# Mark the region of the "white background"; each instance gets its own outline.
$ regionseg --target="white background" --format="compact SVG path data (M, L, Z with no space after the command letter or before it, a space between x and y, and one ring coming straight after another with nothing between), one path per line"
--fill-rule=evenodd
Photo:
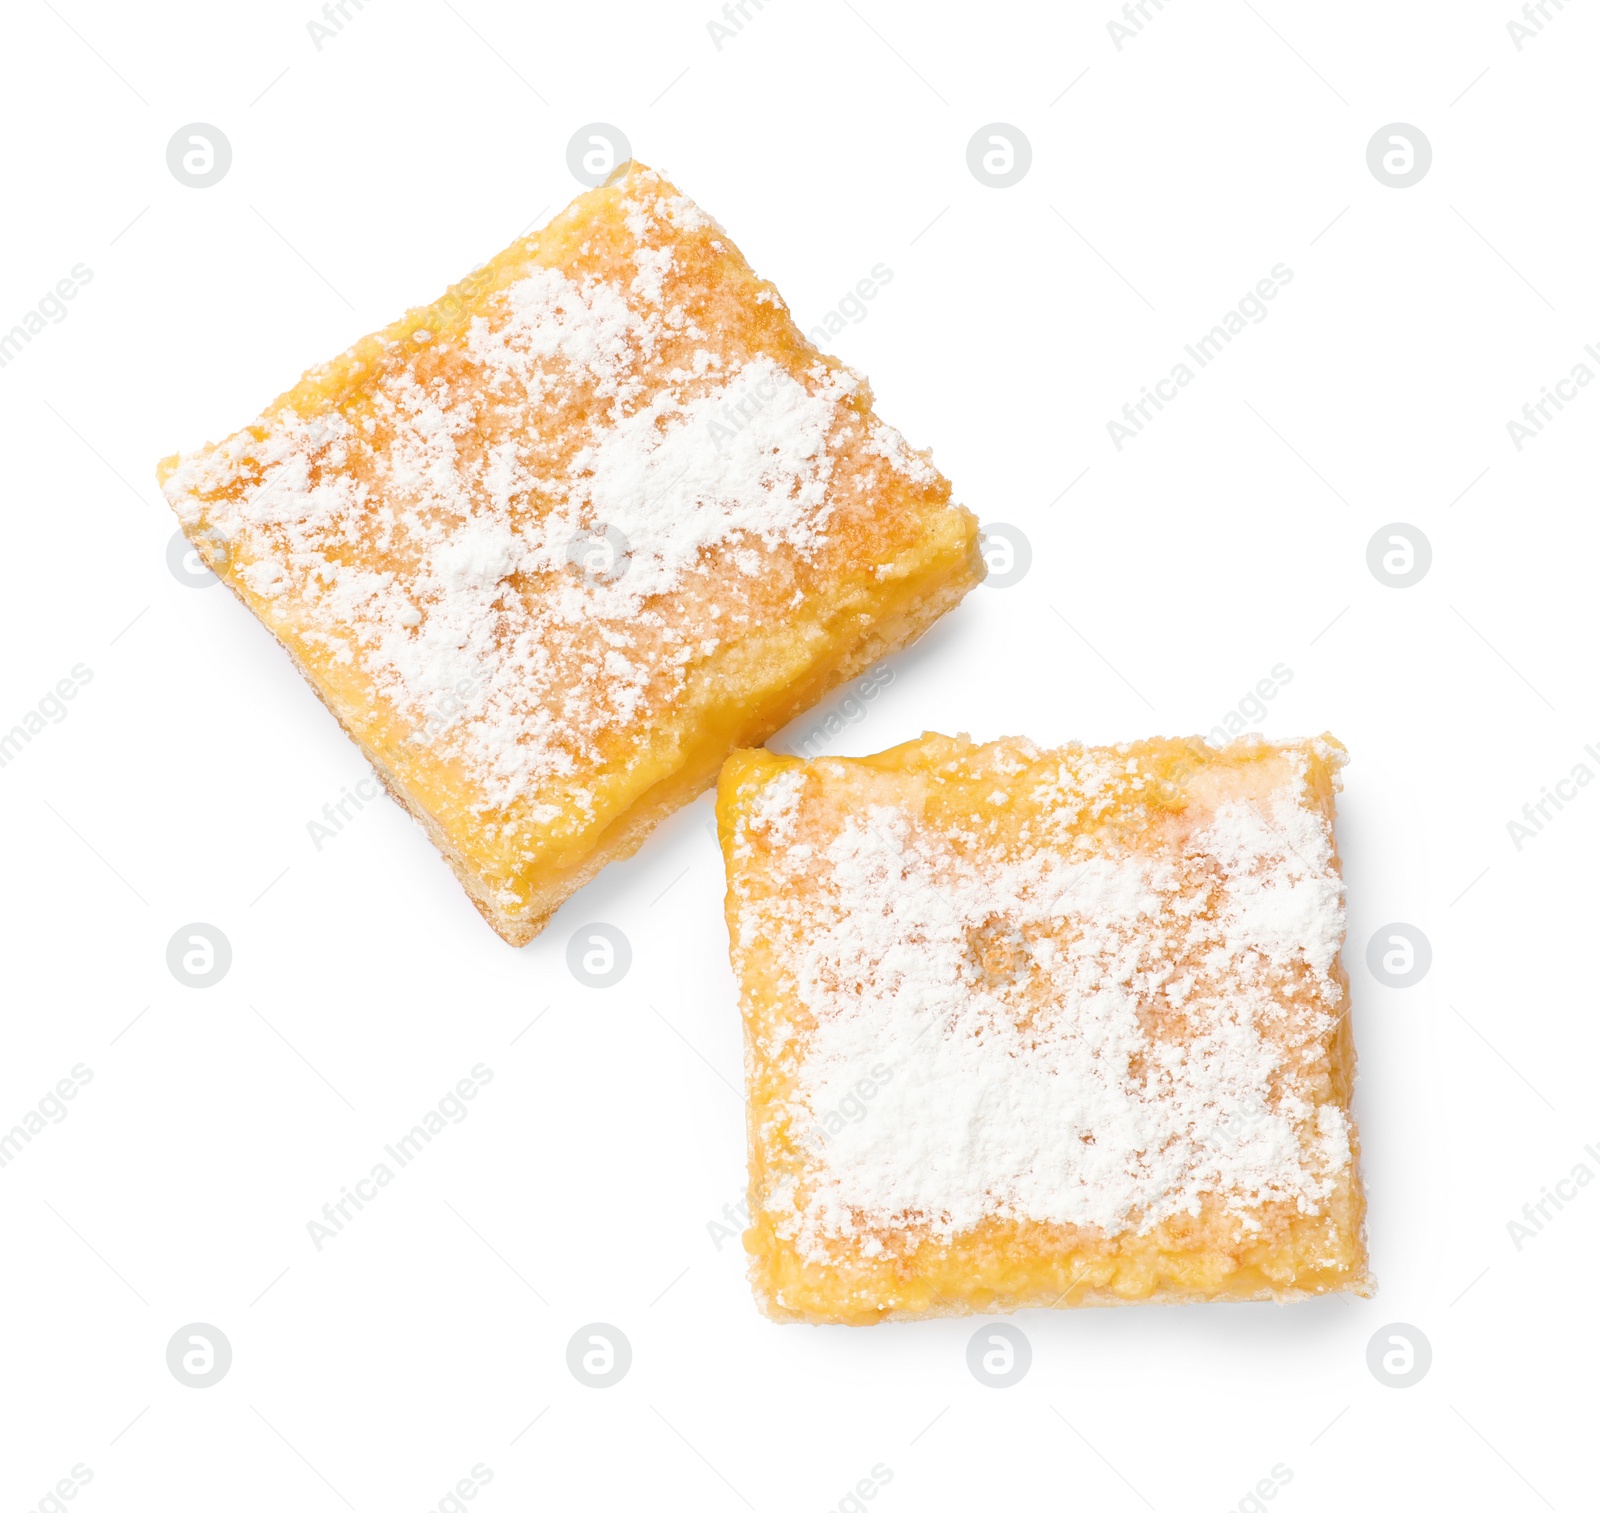
M1600 788L1588 788L1518 851L1505 827L1594 742L1594 389L1517 452L1505 425L1596 342L1593 78L1600 14L1570 5L1518 52L1503 4L1171 0L1118 52L1104 5L933 8L903 0L774 0L718 51L709 2L531 8L486 0L373 0L318 52L309 6L15 1L4 20L2 330L80 262L93 280L0 374L5 533L0 728L82 662L94 679L0 775L5 956L0 1129L81 1061L94 1079L0 1174L0 1496L24 1510L82 1462L78 1509L430 1509L477 1463L494 1475L470 1506L835 1510L875 1463L894 1473L871 1508L1235 1509L1276 1463L1293 1470L1273 1509L1590 1506L1598 1184L1517 1251L1505 1226L1596 1143L1593 894ZM873 751L929 728L1060 741L1208 731L1280 662L1294 677L1255 725L1271 736L1333 731L1353 753L1341 810L1375 1300L1020 1314L1034 1366L1003 1392L968 1374L969 1319L855 1331L769 1324L753 1308L736 1242L716 1248L707 1227L744 1188L739 1028L706 798L566 905L534 945L514 952L489 932L415 824L383 799L317 852L306 825L366 769L269 636L224 590L180 584L164 561L175 524L152 483L157 457L229 434L302 371L455 280L574 195L566 142L587 122L608 121L720 221L809 329L879 262L894 279L834 344L982 519L1021 527L1034 564L1016 587L978 590L915 649L835 752ZM478 1061L494 1073L472 1110L318 1253L305 1226ZM1278 262L1295 274L1269 311L1120 453L1105 425ZM635 1360L619 1386L586 1389L564 1365L568 1337L593 1320L624 1330ZM224 1381L191 1391L165 1367L167 1339L192 1320L222 1329L235 1355ZM226 979L196 992L167 971L167 940L191 920L218 926L235 953ZM164 161L171 134L199 120L228 135L233 168L213 189L180 186ZM985 188L966 168L968 138L996 120L1028 135L1033 168L1015 188ZM1433 969L1404 992L1372 980L1365 942L1392 920L1427 932ZM1428 535L1434 565L1415 588L1385 587L1366 567L1368 538L1394 520ZM1397 120L1431 139L1433 168L1415 188L1387 188L1366 167L1368 139ZM592 920L626 932L633 968L605 992L568 974L566 941ZM1368 1373L1367 1340L1397 1320L1432 1340L1432 1371L1402 1391Z

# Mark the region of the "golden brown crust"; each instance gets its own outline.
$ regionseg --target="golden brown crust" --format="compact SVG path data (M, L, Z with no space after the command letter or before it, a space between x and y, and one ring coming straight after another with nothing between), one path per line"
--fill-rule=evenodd
M564 899L609 861L632 853L660 818L705 789L733 745L761 740L842 679L913 638L984 576L974 517L950 501L950 485L874 416L866 383L806 343L774 288L757 277L721 230L648 168L635 164L447 291L312 371L228 442L160 464L160 479L198 553L274 634L395 796L425 827L489 923L511 943L526 943ZM641 522L628 575L575 585L570 547L629 510ZM778 481L751 482L762 453L727 461L724 437L772 429ZM690 484L652 469L672 443L689 452ZM438 715L462 686L465 714ZM725 509L727 528L707 531L703 516Z
M1336 775L1344 750L1330 738L1284 746L1246 740L1219 752L1199 741L1139 741L1111 749L1042 752L1021 741L984 745L930 734L871 757L806 762L761 751L734 752L720 778L717 813L729 880L726 913L746 1026L751 1225L745 1237L758 1304L774 1320L860 1323L1049 1306L1100 1306L1139 1301L1298 1299L1333 1291L1370 1293L1358 1148L1348 1115L1354 1070L1347 978L1335 957L1321 978L1303 967L1272 977L1288 1018L1278 1030L1285 1052L1303 1060L1295 1093L1338 1110L1348 1129L1350 1160L1330 1172L1315 1202L1267 1201L1241 1213L1215 1196L1146 1228L1118 1232L989 1216L954 1234L904 1243L900 1233L856 1214L853 1241L808 1236L791 1198L815 1179L816 1147L794 1123L801 1064L794 1055L818 1024L796 989L799 958L773 943L795 909L813 941L824 913L806 914L824 843L877 805L896 805L939 833L968 836L965 844L1013 856L1036 846L1053 801L1037 798L1056 769L1092 774L1098 810L1054 832L1050 846L1092 845L1094 855L1176 857L1224 802L1262 800L1291 788L1306 811L1327 822L1330 871L1338 876L1331 832ZM779 846L764 838L760 822L783 776L802 776L806 795ZM780 870L779 852L801 843L811 848L801 876Z

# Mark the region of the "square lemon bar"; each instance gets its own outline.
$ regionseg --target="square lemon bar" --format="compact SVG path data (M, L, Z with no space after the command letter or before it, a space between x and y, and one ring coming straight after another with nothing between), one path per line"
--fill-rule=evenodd
M983 577L976 522L928 460L874 414L866 380L806 342L774 287L756 276L723 230L657 173L633 163L445 293L316 369L225 442L161 463L158 476L185 532L208 565L271 630L397 799L423 824L493 928L519 945L607 861L630 854L658 821L711 785L730 750L763 740L832 687L913 639Z
M1332 820L1344 748L1331 738L1210 748L1198 739L1042 750L1020 738L985 744L931 734L871 758L801 760L753 750L734 753L719 779L718 819L728 878L726 912L746 1034L751 1279L760 1306L773 1319L853 1323L1038 1307L1224 1299L1295 1299L1335 1291L1369 1292L1351 1093L1355 1064L1341 951L1345 904Z

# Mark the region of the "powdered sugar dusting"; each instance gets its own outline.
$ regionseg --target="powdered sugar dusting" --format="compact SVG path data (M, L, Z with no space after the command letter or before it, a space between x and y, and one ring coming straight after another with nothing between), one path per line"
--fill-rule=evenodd
M768 843L787 848L790 861L796 860L793 843L794 829L798 814L798 800L806 779L803 770L795 768L783 771L756 796L743 819L736 841L737 852L742 858L751 855L748 833L752 828L763 832ZM808 847L800 859L809 859L810 851Z
M887 1235L902 1247L955 1236L990 1218L1078 1226L1107 1235L1140 1233L1216 1198L1246 1231L1265 1202L1315 1214L1352 1158L1345 1112L1319 1096L1314 1063L1343 996L1335 962L1343 931L1343 896L1326 819L1305 805L1297 778L1271 794L1219 803L1207 820L1167 847L985 846L891 801L844 814L818 803L798 767L779 774L735 834L735 848L765 838L777 880L758 902L745 890L735 955L768 942L810 1027L765 1048L793 1074L783 1113L804 1157L764 1198L778 1232L815 1260L841 1242L878 1255ZM803 903L783 880L807 878Z
M628 572L617 582L616 592L632 601L671 591L707 549L741 534L759 540L770 549L785 545L805 550L817 544L830 512L827 490L832 465L825 446L846 386L830 376L809 390L762 356L686 403L668 390L603 433L574 459L568 506L547 520L545 538L559 550L589 518L622 531L632 551ZM624 603L606 607L623 613Z
M1282 965L1301 955L1318 975L1327 975L1337 954L1343 934L1342 888L1330 867L1331 848L1321 820L1285 793L1277 796L1269 815L1256 804L1234 802L1221 804L1199 843L1216 859L1227 881L1221 921L1227 951L1254 948Z
M229 562L270 619L368 680L382 739L421 741L472 782L481 814L523 803L520 819L539 826L565 810L583 825L596 800L585 770L602 761L626 763L643 740L646 718L688 698L697 667L797 595L806 570L831 546L841 509L867 518L862 476L879 462L853 463L846 488L839 463L855 447L920 485L940 480L856 399L860 381L837 365L787 366L704 318L704 251L683 255L682 238L704 235L714 223L647 169L632 169L611 235L632 237L585 273L580 259L558 269L530 259L469 323L435 322L361 359L368 369L355 399L306 414L285 406L223 444L182 460L165 489L183 521L226 543Z

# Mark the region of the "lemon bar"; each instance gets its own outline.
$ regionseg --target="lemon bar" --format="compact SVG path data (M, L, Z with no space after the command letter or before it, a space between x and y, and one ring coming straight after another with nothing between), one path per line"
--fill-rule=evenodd
M930 734L872 757L801 760L747 749L722 769L717 809L728 880L726 911L746 1041L750 1225L744 1236L757 1303L773 1319L853 1323L1040 1307L1232 1299L1295 1299L1335 1291L1369 1292L1351 1091L1355 1065L1341 952L1345 903L1332 822L1344 748L1332 738L1210 747L1197 738L1043 750L1020 738L985 744Z
M833 687L913 639L983 577L976 523L929 460L875 415L866 380L805 341L775 288L757 277L722 229L657 173L634 162L445 293L316 369L225 442L161 462L158 476L186 534L209 566L271 630L395 796L423 824L488 922L513 945L528 942L562 901L610 860L630 854L659 820L710 786L729 751L764 739Z

